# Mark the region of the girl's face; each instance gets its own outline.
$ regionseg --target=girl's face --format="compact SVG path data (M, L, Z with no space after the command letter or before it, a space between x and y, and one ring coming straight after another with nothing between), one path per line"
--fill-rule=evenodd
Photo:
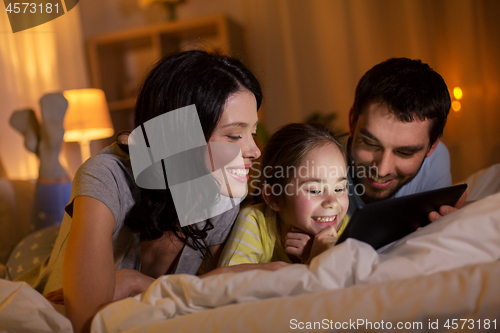
M237 144L241 152L236 158L224 168L225 174L224 176L221 169L215 172L215 176L221 183L221 194L235 198L243 197L246 193L246 183L248 180L248 175L252 160L258 158L261 153L254 140L258 121L257 112L257 104L254 94L247 90L243 90L230 95L226 102L222 116L218 124L209 140L209 143L226 142ZM212 154L228 154L233 153L231 149L226 150L212 149ZM216 148L218 146L215 144L210 146ZM230 190L228 190L226 185L229 185Z
M288 230L293 226L311 235L315 235L328 226L334 226L338 231L346 214L349 203L346 186L347 182L346 164L343 156L339 148L333 144L328 143L312 150L304 159L296 171L296 177L285 187L285 203L279 208L278 212L284 224L284 230Z

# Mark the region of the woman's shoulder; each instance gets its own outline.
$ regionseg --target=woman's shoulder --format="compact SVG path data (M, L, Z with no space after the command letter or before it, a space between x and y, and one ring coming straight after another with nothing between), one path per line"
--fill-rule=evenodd
M127 212L133 205L138 195L138 188L135 183L130 165L130 160L127 154L116 144L107 147L97 154L89 159L80 167L76 173L73 182L71 203L76 196L88 196L96 199L104 203L113 213L117 222L123 220Z
M81 178L87 176L94 178L111 178L116 180L123 178L129 179L129 178L133 177L129 155L123 150L117 142L116 142L100 151L100 152L83 163L77 171L74 178L77 182Z
M108 166L115 165L124 165L130 168L130 157L128 153L124 150L118 142L114 142L114 143L106 147L94 156L90 158L82 164L82 167L94 167L100 165L104 165Z

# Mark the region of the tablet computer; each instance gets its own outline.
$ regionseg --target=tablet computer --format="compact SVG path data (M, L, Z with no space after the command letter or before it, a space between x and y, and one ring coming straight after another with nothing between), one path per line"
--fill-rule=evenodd
M369 244L374 248L377 249L395 241L430 223L428 219L428 214L433 211L438 211L439 207L443 205L447 205L454 206L467 187L467 183L401 197L364 205L359 207L352 216L347 226L344 231L340 236L336 244L340 244L348 238L354 238Z

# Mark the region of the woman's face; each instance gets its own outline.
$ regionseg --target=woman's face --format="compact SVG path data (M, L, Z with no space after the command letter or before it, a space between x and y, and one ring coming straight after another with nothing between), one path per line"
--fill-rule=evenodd
M219 142L227 142L236 144L240 150L240 154L230 163L224 169L224 175L221 170L215 171L215 176L221 183L221 194L235 198L243 197L246 193L246 183L248 180L248 175L252 160L258 158L261 153L254 140L258 121L257 110L257 104L254 94L247 90L243 90L230 95L226 102L221 118L218 124L209 140L209 144ZM218 149L215 154L234 153L229 151L231 150L226 151Z

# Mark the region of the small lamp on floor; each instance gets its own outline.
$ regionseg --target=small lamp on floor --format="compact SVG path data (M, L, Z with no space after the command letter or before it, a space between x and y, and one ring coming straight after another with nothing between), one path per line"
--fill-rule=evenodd
M82 163L86 161L90 156L90 141L107 138L113 135L114 131L104 92L99 89L77 89L64 91L64 96L68 101L68 109L64 121L65 134L64 135L64 141L69 142L77 142L80 144Z

